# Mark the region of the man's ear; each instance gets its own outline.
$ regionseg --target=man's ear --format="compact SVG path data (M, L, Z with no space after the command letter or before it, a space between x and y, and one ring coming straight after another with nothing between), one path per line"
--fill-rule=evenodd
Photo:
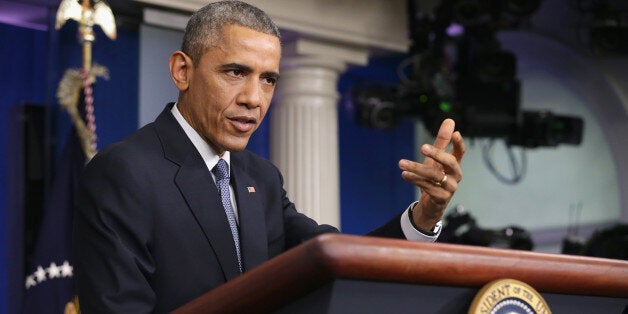
M194 66L193 66L191 58L183 52L178 50L171 55L169 59L169 66L171 77L175 85L180 91L184 91L188 89Z

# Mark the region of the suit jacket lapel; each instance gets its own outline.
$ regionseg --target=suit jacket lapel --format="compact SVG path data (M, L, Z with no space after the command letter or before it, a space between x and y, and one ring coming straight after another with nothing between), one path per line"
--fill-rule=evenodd
M268 259L268 253L266 227L265 221L264 210L260 195L262 187L257 185L255 181L248 174L246 170L247 165L245 165L237 153L231 153L232 182L237 202L239 215L240 229L241 250L245 270L249 270L259 265Z
M165 157L179 165L180 169L175 178L175 182L186 201L190 210L203 231L221 266L227 281L239 275L236 252L227 218L221 203L219 193L210 173L200 155L169 111L173 107L169 104L155 122L156 129L163 146Z

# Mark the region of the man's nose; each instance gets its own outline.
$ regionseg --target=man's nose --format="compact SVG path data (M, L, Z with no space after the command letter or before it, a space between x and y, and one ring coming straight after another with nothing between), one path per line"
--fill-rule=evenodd
M254 108L260 106L262 102L262 92L259 80L255 79L249 79L245 84L239 96L238 102L243 105L245 105L250 108Z

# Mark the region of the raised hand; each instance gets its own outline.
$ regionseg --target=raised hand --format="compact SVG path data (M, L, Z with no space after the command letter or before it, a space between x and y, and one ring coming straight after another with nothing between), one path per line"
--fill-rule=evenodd
M431 231L442 216L448 204L458 187L458 183L462 180L461 162L466 149L461 133L455 130L455 121L446 118L441 125L433 145L425 144L421 146L421 151L426 157L423 163L402 159L399 163L403 179L413 184L421 189L421 198L412 211L413 222L416 226L425 231ZM446 151L447 147L451 143L453 144L450 152Z

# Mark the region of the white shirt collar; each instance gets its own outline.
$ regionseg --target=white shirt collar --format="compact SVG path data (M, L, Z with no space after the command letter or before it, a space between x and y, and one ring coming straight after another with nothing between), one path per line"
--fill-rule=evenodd
M220 158L207 142L197 133L185 119L181 114L177 107L177 103L175 103L171 110L171 112L177 121L181 126L186 134L202 157L208 168L211 171L218 162ZM230 152L226 150L222 157L227 163L230 167Z

